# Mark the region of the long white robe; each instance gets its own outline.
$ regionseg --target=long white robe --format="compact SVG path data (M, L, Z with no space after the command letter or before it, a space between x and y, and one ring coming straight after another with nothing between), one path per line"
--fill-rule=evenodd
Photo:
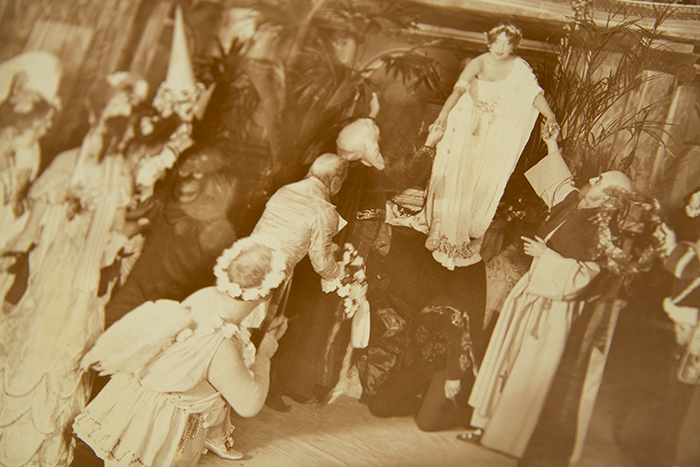
M523 276L508 296L493 333L469 401L474 410L471 425L485 429L481 442L485 446L518 457L523 455L538 420L550 386L562 356L573 319L581 312L583 304L576 299L600 271L599 265L592 261L581 261L563 256L548 247L543 256L534 259L528 273ZM550 161L560 157L557 151L539 165L540 172L551 173L542 180L532 176L528 177L538 193L550 207L562 201L575 190L568 171L559 164L554 171ZM561 225L550 231L545 241L550 241Z

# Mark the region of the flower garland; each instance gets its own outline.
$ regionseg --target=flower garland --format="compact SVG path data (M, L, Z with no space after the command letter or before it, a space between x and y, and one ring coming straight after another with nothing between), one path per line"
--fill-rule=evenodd
M343 298L344 306L344 311L347 318L353 317L359 308L362 301L365 297L368 285L367 285L364 259L351 243L344 243L342 259L340 263L342 272L335 279L322 281L322 288L325 293L329 293L335 291L340 298Z
M660 240L653 234L662 222L659 213L660 206L656 200L650 201L643 199L640 195L621 190L612 189L607 200L604 201L594 219L597 229L597 252L596 259L602 261L604 266L614 274L623 276L627 280L637 273L650 267L653 260L662 246Z
M238 240L220 255L214 268L217 289L233 298L240 298L245 301L251 301L268 295L271 290L279 286L286 276L286 259L280 248L278 239L262 235L255 235ZM239 284L230 281L227 270L233 260L243 251L255 245L263 245L271 249L272 254L270 270L265 276L260 286L252 288L242 288Z

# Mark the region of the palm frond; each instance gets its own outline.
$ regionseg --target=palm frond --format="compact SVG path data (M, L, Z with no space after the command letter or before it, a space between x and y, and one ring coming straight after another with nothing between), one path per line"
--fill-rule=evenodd
M664 145L665 123L652 118L656 105L652 104L639 108L630 104L638 100L637 92L655 77L643 72L662 33L659 28L668 12L660 12L653 27L641 27L639 18L620 10L609 14L602 25L597 24L589 11L582 12L566 26L562 39L555 49L558 59L554 67L541 63L538 70L552 107L559 119L564 153L575 173L584 179L609 169L628 170L634 162L643 141L654 141ZM623 147L625 152L615 154Z
M396 77L401 76L405 82L415 79L414 82L415 85L423 84L432 91L444 90L446 85L441 78L440 62L418 52L414 49L404 51L385 54L379 58L389 73Z

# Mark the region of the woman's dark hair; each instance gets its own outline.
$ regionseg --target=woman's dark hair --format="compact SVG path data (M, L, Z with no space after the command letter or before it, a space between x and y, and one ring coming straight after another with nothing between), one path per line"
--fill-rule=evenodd
M174 113L166 119L162 118L158 112L151 104L146 103L142 103L133 108L133 117L136 125L133 143L149 146L167 140L183 121ZM141 124L142 119L148 119L152 126L152 131L145 133L142 131Z
M87 94L86 103L90 117L99 119L110 101L120 92L133 93L138 80L132 77L116 86L112 86L105 78L98 79L91 87ZM107 128L103 141L101 153L97 156L99 161L106 155L124 151L126 148L122 146L129 131L129 128L136 124L133 112L131 116L118 116L112 117L104 122Z
M490 44L496 41L498 37L501 33L505 33L509 41L513 46L514 50L518 47L523 37L522 31L518 27L513 24L509 22L503 22L498 25L490 30L487 34L488 43Z

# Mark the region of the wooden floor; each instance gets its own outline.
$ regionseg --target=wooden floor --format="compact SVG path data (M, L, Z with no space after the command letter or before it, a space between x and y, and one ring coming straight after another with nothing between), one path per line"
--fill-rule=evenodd
M209 453L203 457L198 465L205 467L231 467L235 466L254 467L329 467L334 466L357 467L423 467L427 466L516 467L516 459L455 439L460 430L437 433L422 433L410 417L380 419L372 416L365 405L348 396L342 396L330 405L293 403L290 413L279 413L265 407L259 415L251 419L235 418L236 430L234 434L237 449L247 454L245 459L237 461L225 461ZM611 412L605 394L601 392L592 423L583 457L577 467L634 467L618 449L611 437Z

